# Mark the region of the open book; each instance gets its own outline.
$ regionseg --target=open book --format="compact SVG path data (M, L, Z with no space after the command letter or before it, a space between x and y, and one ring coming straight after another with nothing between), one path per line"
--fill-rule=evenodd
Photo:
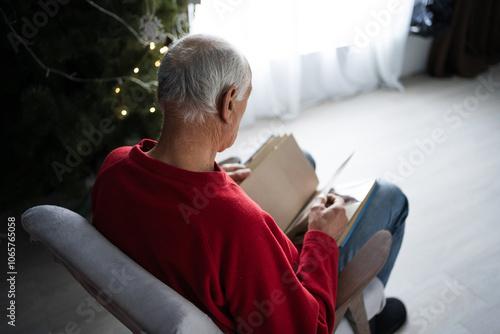
M308 223L308 215L314 198L321 193L333 192L344 197L346 212L349 222L346 230L336 242L341 247L345 244L356 225L377 186L377 182L373 179L334 187L333 185L337 177L348 161L350 157L341 165L332 178L323 189L318 190L319 181L312 165L300 148L292 135L271 136L251 158L246 162L246 166L252 170L252 174L240 184L241 188L265 211L271 215L277 224L292 240L297 236L307 231Z

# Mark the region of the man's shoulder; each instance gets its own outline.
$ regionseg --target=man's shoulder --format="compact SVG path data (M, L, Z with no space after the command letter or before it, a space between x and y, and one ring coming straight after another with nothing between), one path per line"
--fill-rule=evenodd
M133 146L127 146L119 147L113 150L106 158L103 163L103 167L107 167L112 165L120 161L127 159L131 155L131 151L135 150L136 151L147 151L154 147L157 142L153 140L147 139L143 139L137 144Z
M105 159L102 165L99 173L101 173L124 160L128 159L132 146L123 146L125 147L120 147L115 149L110 153L108 155Z
M127 157L129 154L132 148L132 146L124 146L115 149L111 152L109 154L106 159L107 160L110 162L120 160Z

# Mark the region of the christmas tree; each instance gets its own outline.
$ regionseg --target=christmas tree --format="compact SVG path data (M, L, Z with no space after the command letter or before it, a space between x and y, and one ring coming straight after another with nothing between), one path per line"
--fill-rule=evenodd
M3 42L1 52L2 140L5 149L2 161L2 210L24 210L33 199L54 192L62 192L71 199L82 200L88 193L92 181L106 155L116 147L133 144L143 137L156 138L160 130L161 115L156 104L156 72L162 55L167 52L169 43L187 33L187 0L95 1L43 0L38 2L9 1L1 5Z

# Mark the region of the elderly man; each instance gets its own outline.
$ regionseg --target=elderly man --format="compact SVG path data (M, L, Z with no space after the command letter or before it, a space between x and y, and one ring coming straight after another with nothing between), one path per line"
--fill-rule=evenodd
M214 162L216 154L233 145L251 90L251 70L244 56L226 41L213 36L193 35L177 41L163 58L158 75L158 101L164 115L163 129L158 142L146 139L134 146L118 148L106 158L95 183L92 195L93 223L102 234L147 270L181 294L210 316L217 326L226 333L331 333L333 329L339 259L339 250L334 239L344 231L347 221L342 199L331 195L317 198L309 217L309 230L305 235L302 248L297 248L277 226L271 217L249 198L235 182L248 176L250 172L241 166L220 166ZM379 276L386 282L400 246L406 214L406 199L397 188L382 184L374 197L371 210L374 219L380 219L379 225L353 235L340 259L340 267L344 266L360 247L379 229L389 229L396 238L388 263ZM319 265L312 271L306 267L312 259Z

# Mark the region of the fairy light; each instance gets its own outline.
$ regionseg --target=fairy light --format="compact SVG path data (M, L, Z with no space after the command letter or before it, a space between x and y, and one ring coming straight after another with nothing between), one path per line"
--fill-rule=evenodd
M159 49L160 53L164 54L165 53L168 51L168 47L167 46L163 46L163 47Z
M157 110L153 107L150 108L150 113L153 113Z
M120 89L118 86L115 90L115 92L117 95L120 91Z
M135 68L134 68L133 72L136 73L140 72L139 71L139 68L137 67Z
M121 115L126 116L128 114L127 110L123 109L121 112Z
M44 70L47 77L51 74L60 76L70 81L82 83L89 83L93 82L98 83L116 81L120 83L125 80L130 81L144 88L149 92L153 91L150 84L142 81L135 77L131 76L102 77L98 78L88 78L78 77L74 74L70 74L56 68L49 67L42 61L38 57L23 37L18 34L9 22L6 22L10 29L9 38L11 34L15 38L20 41L23 46L30 54L36 63ZM143 38L129 25L121 18L115 14L104 9L91 1L87 0L88 3L92 6L115 19L125 26L137 39L142 45L147 45L147 41ZM161 28L158 18L154 16L156 26L153 28ZM149 43L151 49L155 49L157 45L153 42ZM169 49L163 46L160 51L162 53ZM133 72L138 73L139 69L137 67ZM149 26L143 29L143 30L149 28Z
M158 59L155 63L155 66L158 67L161 65L160 59L159 61Z

